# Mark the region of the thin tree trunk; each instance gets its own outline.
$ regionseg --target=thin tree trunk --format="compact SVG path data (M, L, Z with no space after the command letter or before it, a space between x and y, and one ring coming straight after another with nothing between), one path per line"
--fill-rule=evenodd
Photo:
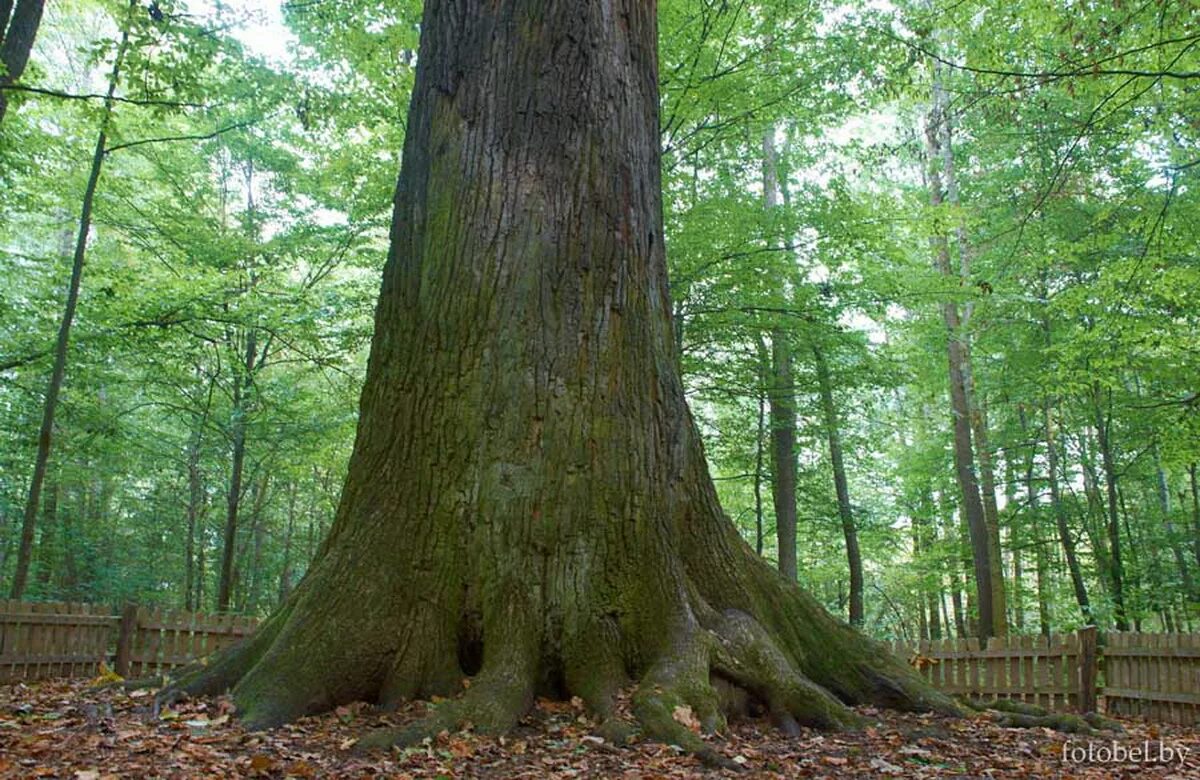
M1012 556L1012 580L1011 597L1009 604L1013 624L1016 628L1018 634L1023 632L1025 621L1024 617L1023 554L1024 534L1021 533L1021 519L1026 513L1012 512L1011 508L1016 506L1017 494L1017 479L1015 471L1015 461L1010 450L1005 454L1005 484L1006 506L1012 514L1009 527Z
M942 638L942 620L939 614L939 603L943 608L941 567L931 560L937 537L937 525L933 517L936 510L930 492L927 487L921 497L920 505L913 514L914 550L922 575L922 586L921 590L929 612L929 635L931 639Z
M2 124L7 108L7 88L21 78L28 62L44 10L44 0L17 0L14 8L10 0L6 0L0 7L0 37L0 84L0 124Z
M292 583L292 550L296 511L297 487L296 482L289 482L287 490L288 496L285 537L284 541L283 560L280 575L278 594L278 602L283 603L291 591Z
M265 472L254 484L252 510L252 551L246 596L243 606L244 611L253 612L258 608L262 592L262 570L263 554L266 541L266 528L264 516L264 510L268 494L269 480L269 472Z
M1157 495L1168 544L1171 550L1178 575L1184 591L1191 600L1200 602L1200 595L1197 591L1178 530L1172 516L1168 479L1162 464L1161 457L1157 443L1151 446L1155 466Z
M1049 399L1044 399L1043 404L1043 417L1047 455L1047 469L1052 511L1054 515L1058 534L1070 575L1074 593L1085 623L1089 625L1094 623L1091 609L1080 565L1076 554L1075 543L1067 523L1067 519L1061 500L1058 476L1058 446L1055 435L1055 429Z
M766 420L766 395L764 390L760 389L757 400L758 404L755 449L755 468L753 489L754 495L755 521L755 544L756 554L761 556L763 552L764 536L764 519L762 486L764 478L764 443Z
M864 618L863 568L844 464L840 431L829 368L822 350L815 343L812 348L824 416L839 512L848 559L850 583L849 604L849 620L852 625L861 626Z
M129 41L128 21L119 44L110 77L100 125L82 203L67 298L56 341L53 369L44 401L43 414L33 472L26 502L17 562L10 595L11 599L20 599L24 594L32 555L38 509L51 450L55 415L66 369L70 334L78 302L89 237L94 198L103 167L108 129L113 109L113 100Z
M987 431L986 411L977 396L971 352L969 326L973 317L974 304L969 301L965 304L960 324L950 336L960 338L959 369L974 442L974 455L978 462L982 505L989 538L988 547L992 620L990 626L992 635L1007 636L1007 611L994 472ZM938 121L935 126L938 136L936 145L941 157L941 179L945 186L944 199L954 209L961 207L953 145L953 119L942 78L942 70L939 62L933 69L934 104ZM962 218L956 220L955 231L959 253L959 285L971 286L971 248ZM949 271L949 247L943 243L946 254L945 265ZM938 179L930 179L935 186Z
M42 536L37 548L36 580L40 586L42 597L45 598L51 583L59 551L63 544L61 531L58 527L59 515L58 509L60 486L52 471L49 469L44 492L42 511Z
M189 611L198 609L195 587L195 554L197 523L203 498L203 487L200 466L202 432L198 424L190 434L187 453L188 501L186 512L187 532L185 554L185 608Z
M250 329L247 334L241 376L236 377L233 391L231 468L225 524L222 539L222 559L217 604L218 611L225 612L229 610L232 594L236 553L236 542L246 446L246 418L249 393L251 389L257 349L256 330Z
M1132 611L1134 631L1142 632L1142 622L1145 603L1149 601L1151 608L1156 608L1159 603L1158 588L1151 588L1149 599L1144 598L1143 575L1144 571L1139 552L1142 548L1142 542L1139 535L1135 535L1130 523L1130 514L1126 504L1124 487L1120 486L1117 491L1119 512L1128 546L1130 565L1125 583L1126 605L1128 606L1130 593L1135 607ZM1161 581L1158 571L1158 557L1152 553L1149 575L1156 583Z
M1192 519L1193 533L1192 537L1193 551L1197 566L1200 567L1200 487L1198 487L1197 464L1193 462L1189 467L1189 477L1192 501Z
M1094 400L1097 431L1107 492L1108 528L1108 538L1111 573L1110 577L1116 625L1118 630L1125 631L1129 629L1124 593L1124 573L1122 568L1117 477L1111 442L1111 417L1105 413L1100 396L1100 388L1097 383L1094 388Z
M1038 520L1040 516L1038 494L1034 481L1034 446L1032 442L1026 453L1024 466L1025 470L1024 480L1026 489L1028 512L1033 521L1030 525L1034 537L1036 590L1038 606L1039 629L1042 635L1048 636L1051 631L1049 585L1049 565L1045 545ZM1032 441L1032 433L1029 429L1024 405L1018 407L1018 411L1021 430L1026 434L1025 438Z
M1087 503L1087 511L1083 525L1098 568L1100 586L1107 594L1111 594L1111 565L1106 534L1105 505L1099 489L1099 479L1089 445L1092 429L1088 426L1078 434L1078 440L1084 487Z
M1007 615L1008 611L1000 532L1000 518L996 495L995 475L987 430L986 410L976 397L970 351L969 347L965 352L964 377L968 406L970 410L974 443L974 451L979 467L981 496L988 532L989 543L988 547L993 611L992 631L994 636L1004 636L1008 634Z
M995 625L991 567L990 534L974 468L970 409L967 396L964 369L967 360L966 347L961 335L961 323L957 303L947 300L942 306L943 320L946 328L955 472L962 500L963 515L969 535L979 616L979 635L984 638L992 635ZM940 159L940 126L944 119L944 96L939 88L935 90L935 99L926 124L926 149L929 160L928 181L930 204L936 208L943 204L941 177L937 163ZM930 238L937 270L946 279L958 283L958 276L951 270L949 246L945 235L938 234Z
M80 581L76 549L76 535L74 518L72 511L65 511L60 514L60 524L62 543L62 574L60 580L60 590L62 598L70 600L78 598ZM81 486L81 492L86 493L91 492L89 487ZM90 517L85 513L80 516L86 520Z
M959 638L965 638L969 635L967 625L961 585L957 571L951 571L951 599L954 615L954 619L957 636Z
M790 581L796 580L798 573L797 556L796 465L795 438L795 412L791 346L788 338L782 329L775 329L772 334L771 343L773 387L769 397L772 447L773 503L775 512L778 562L780 572Z
M789 336L782 328L774 328L771 335L771 354L772 384L769 399L772 447L773 503L775 511L778 563L781 573L791 582L798 576L797 553L797 520L796 499L797 467L795 446L796 436L795 392L792 376L792 348ZM774 126L766 131L763 140L763 182L765 206L769 213L780 205L780 184L778 176L778 157L774 143Z

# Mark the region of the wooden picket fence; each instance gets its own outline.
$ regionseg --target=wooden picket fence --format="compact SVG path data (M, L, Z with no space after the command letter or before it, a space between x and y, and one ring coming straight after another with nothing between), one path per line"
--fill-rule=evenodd
M97 675L103 661L125 678L133 678L164 674L177 667L221 649L254 631L256 619L230 615L207 615L179 610L149 609L130 605L119 615L114 615L108 606L70 602L25 602L0 600L0 682L15 682L60 677L89 677Z
M120 618L112 615L107 607L90 604L57 602L37 603L6 600L0 602L0 682L66 677L94 676L98 671L100 662L106 658L113 631L119 626Z
M1015 636L988 639L985 646L976 638L923 641L916 646L901 642L892 643L893 651L912 663L933 686L948 694L979 698L1011 699L1055 710L1095 711L1096 634L1094 628L1064 636Z
M1103 689L1107 713L1118 716L1139 716L1151 720L1188 725L1200 724L1200 634L1143 634L1131 632L1109 634L1104 652L1105 685Z
M951 695L1018 700L1058 711L1094 712L1102 708L1107 714L1193 726L1200 724L1200 634L1107 633L1103 648L1097 646L1096 628L1090 627L1068 635L990 638L984 646L975 638L890 643L892 651L911 664L936 688Z

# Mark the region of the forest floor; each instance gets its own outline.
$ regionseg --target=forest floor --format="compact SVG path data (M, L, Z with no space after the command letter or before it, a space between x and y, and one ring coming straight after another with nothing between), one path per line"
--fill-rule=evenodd
M449 778L669 778L692 777L838 778L879 777L1102 778L1125 777L1200 778L1200 730L1124 721L1125 734L1083 737L1039 729L1004 729L983 715L960 719L859 709L875 724L856 733L831 733L806 730L797 738L785 738L762 721L742 721L712 743L719 751L749 771L707 770L695 759L661 744L640 743L618 749L591 735L592 725L576 702L541 702L516 731L503 739L448 733L422 746L388 754L360 755L352 751L356 737L373 728L401 723L421 714L422 703L386 715L366 706L350 706L270 732L247 733L239 725L226 698L184 702L155 716L149 691L97 690L78 680L0 686L0 778L63 778L74 780L113 778L322 778L326 777ZM1117 746L1143 755L1116 760L1106 754ZM689 712L676 713L685 722Z

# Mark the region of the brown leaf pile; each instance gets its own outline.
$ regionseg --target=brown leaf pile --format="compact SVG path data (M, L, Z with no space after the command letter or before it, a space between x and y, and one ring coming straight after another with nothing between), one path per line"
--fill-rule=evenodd
M1085 746L1089 739L1040 729L1006 729L983 717L957 719L859 709L875 724L859 732L837 734L806 730L797 738L784 738L767 724L753 721L736 724L711 744L748 772L707 770L695 759L667 746L645 742L617 748L596 736L580 702L542 702L513 734L500 738L445 733L418 748L372 756L352 753L355 738L371 728L397 725L422 714L421 703L386 715L366 705L349 706L269 732L248 733L240 727L228 699L192 700L154 714L152 693L92 689L81 681L54 681L37 684L0 686L0 777L105 780L112 778L546 778L664 778L735 776L773 778L916 778L957 777L1106 779L1116 777L1200 778L1200 731L1125 721L1126 733L1115 738L1127 748L1148 742L1189 750L1184 763L1072 763L1064 760L1064 745ZM1112 736L1089 738L1098 745L1112 745ZM678 712L677 719L688 720L689 712Z

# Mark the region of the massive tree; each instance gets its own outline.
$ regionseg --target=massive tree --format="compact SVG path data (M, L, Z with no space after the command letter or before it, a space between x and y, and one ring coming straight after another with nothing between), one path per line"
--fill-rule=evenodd
M461 693L403 732L377 735L373 743L408 742L467 722L490 733L511 728L539 695L580 696L602 721L616 727L615 694L634 681L633 714L647 734L704 754L704 743L672 716L688 705L708 730L724 720L714 687L727 683L749 692L787 729L801 722L839 728L858 721L846 704L869 702L900 708L953 709L897 660L827 612L753 553L720 509L676 368L662 233L655 3L644 0L429 0L425 7L418 66L357 438L335 523L304 580L253 638L180 677L166 695L211 693L231 688L243 719L261 728L361 698L389 705L411 698Z

